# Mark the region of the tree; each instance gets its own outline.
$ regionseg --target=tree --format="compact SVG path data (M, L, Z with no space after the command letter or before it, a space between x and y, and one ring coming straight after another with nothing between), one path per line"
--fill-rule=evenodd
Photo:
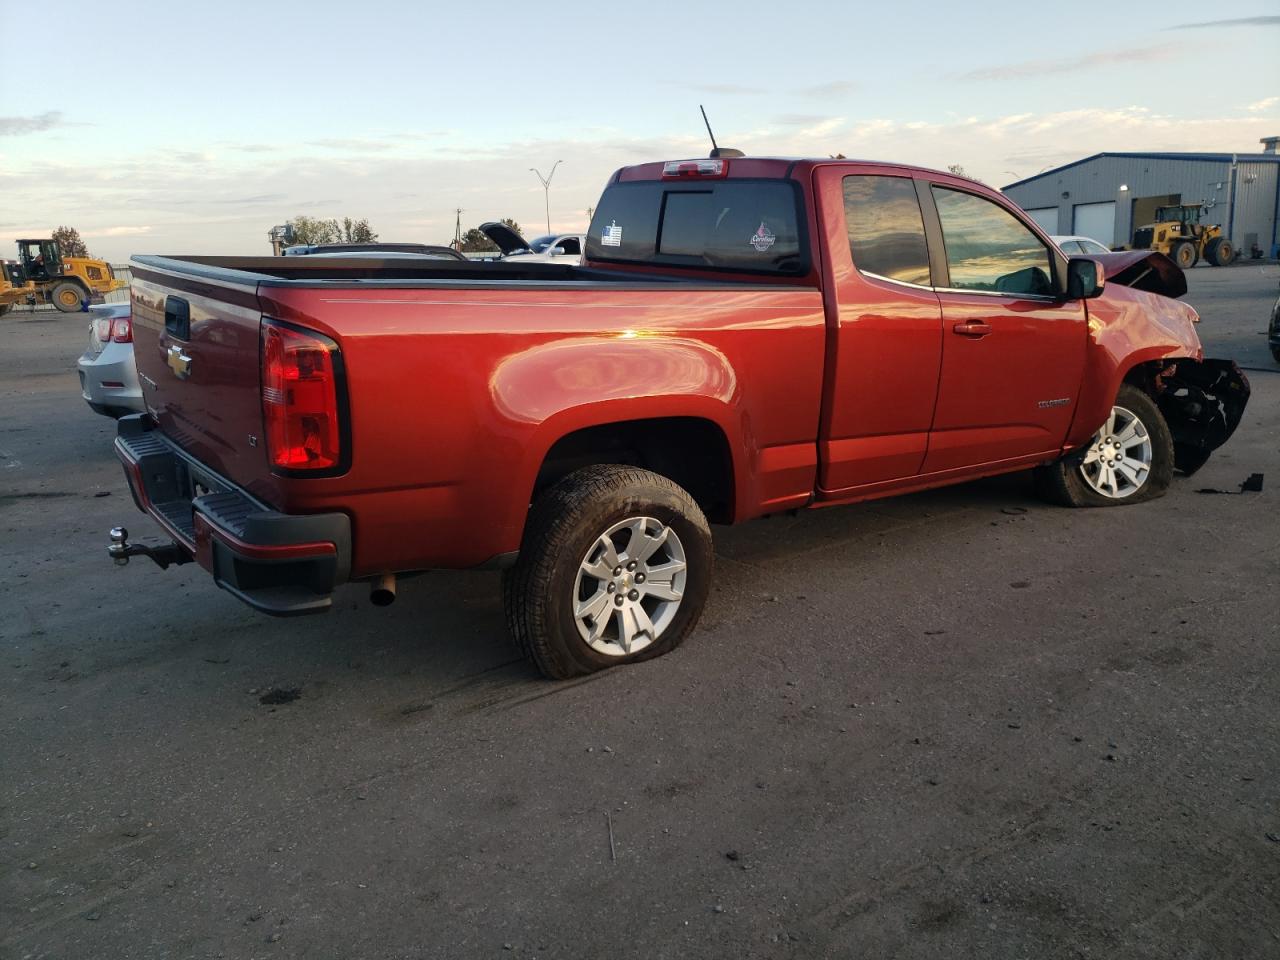
M350 243L372 243L377 241L378 235L372 231L367 219L363 218L355 221L348 217L344 217L341 232L343 241Z
M477 228L471 228L462 235L462 252L496 252L500 249L483 233Z
M461 252L496 252L500 249L478 227L467 230L462 237L462 247ZM523 236L519 225L513 218L503 218L500 222L507 226L517 234Z
M354 220L345 216L341 222L335 219L322 219L298 215L289 222L293 228L293 244L314 245L333 243L369 243L376 242L378 236L371 228L367 219Z
M58 244L63 257L90 257L87 247L75 227L59 225L52 233L52 239Z

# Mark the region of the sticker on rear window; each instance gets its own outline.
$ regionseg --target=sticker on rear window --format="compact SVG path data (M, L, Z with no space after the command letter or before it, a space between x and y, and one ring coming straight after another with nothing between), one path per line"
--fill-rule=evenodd
M618 226L614 220L610 225L604 227L602 233L601 242L603 246L621 247L623 227Z
M766 252L773 246L777 239L775 235L768 227L765 222L762 221L758 229L751 237L749 241L751 245L757 252L762 253Z

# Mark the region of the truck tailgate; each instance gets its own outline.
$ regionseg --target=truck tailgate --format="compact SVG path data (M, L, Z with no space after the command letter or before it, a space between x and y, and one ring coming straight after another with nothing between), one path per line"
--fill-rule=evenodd
M259 350L262 315L254 282L208 281L135 264L132 285L135 357L146 407L168 437L208 467L237 484L261 495L266 491L271 476L263 434Z

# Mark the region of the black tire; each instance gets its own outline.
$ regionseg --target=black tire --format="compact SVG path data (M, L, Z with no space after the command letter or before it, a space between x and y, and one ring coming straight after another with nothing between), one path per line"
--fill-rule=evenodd
M518 561L503 577L504 608L509 629L518 648L547 678L564 679L621 664L651 659L674 649L696 626L709 590L713 553L710 527L701 510L685 490L667 478L639 468L616 465L598 465L573 472L538 497L530 512ZM684 589L673 617L653 641L632 654L612 655L595 650L579 632L574 610L579 568L602 535L620 521L648 516L674 530L686 561Z
M48 299L60 312L69 313L80 312L87 295L83 289L76 283L71 281L61 281L53 286L48 293Z
M1271 346L1270 349L1274 360L1278 363L1280 363L1280 346Z
M1228 238L1219 236L1210 241L1205 250L1205 259L1214 266L1225 266L1232 262L1234 255L1234 249Z
M1183 270L1191 269L1195 264L1198 258L1195 244L1189 241L1178 241L1173 244L1170 251L1170 258Z
M1071 507L1110 507L1144 502L1163 496L1171 483L1174 466L1174 449L1172 437L1165 419L1150 396L1135 386L1124 384L1120 389L1114 405L1134 414L1148 434L1152 448L1152 458L1148 474L1137 489L1121 497L1108 497L1096 491L1086 482L1081 465L1081 455L1098 439L1096 434L1085 448L1048 466L1037 468L1034 474L1037 493L1048 502Z
M2 317L8 313L12 310L13 306L12 304L0 304L0 317Z

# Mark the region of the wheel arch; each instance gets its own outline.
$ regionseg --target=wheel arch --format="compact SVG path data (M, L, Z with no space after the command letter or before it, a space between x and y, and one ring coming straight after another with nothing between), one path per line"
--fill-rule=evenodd
M541 425L522 483L530 502L564 475L583 467L609 463L630 464L659 473L686 489L713 523L732 523L740 500L742 486L749 481L741 458L734 453L741 449L741 431L731 408L703 396L643 397L567 408Z

